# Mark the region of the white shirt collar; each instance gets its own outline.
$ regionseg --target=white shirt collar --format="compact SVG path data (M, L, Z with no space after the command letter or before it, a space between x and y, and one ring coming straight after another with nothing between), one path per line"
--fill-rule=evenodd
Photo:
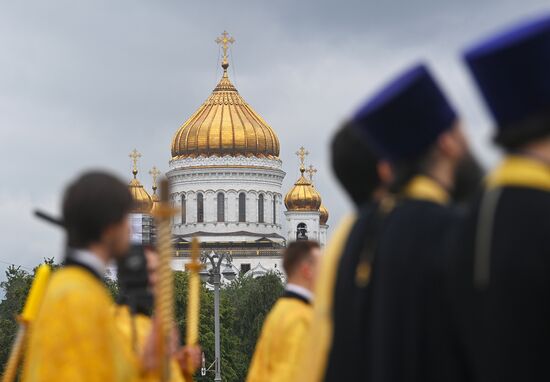
M90 251L83 249L70 249L70 257L75 261L89 267L90 268L99 275L102 276L105 274L106 268L106 264L99 258Z
M285 289L290 292L292 292L299 295L309 301L312 302L314 297L312 292L308 289L299 285L294 284L292 283L288 283Z

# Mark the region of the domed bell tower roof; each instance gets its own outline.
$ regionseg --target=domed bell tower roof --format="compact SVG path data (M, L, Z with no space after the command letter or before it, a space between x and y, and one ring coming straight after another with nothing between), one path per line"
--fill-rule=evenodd
M222 77L210 96L198 109L179 129L173 137L171 151L173 159L203 156L252 156L259 157L278 158L280 149L278 137L262 117L253 110L240 95L229 79L227 71L229 66L227 54L228 46L236 41L225 32L215 41L222 46L223 54L222 64L223 72Z
M129 155L133 162L133 171L132 169L133 178L129 184L129 190L134 200L135 204L132 210L133 213L138 213L149 214L153 206L153 201L151 197L144 188L137 178L138 171L137 168L137 160L142 156L135 148L130 155Z
M312 184L304 175L306 171L304 163L304 157L309 154L302 146L296 154L300 157L300 171L301 175L287 194L284 201L288 211L318 211L321 204L321 198L319 194Z

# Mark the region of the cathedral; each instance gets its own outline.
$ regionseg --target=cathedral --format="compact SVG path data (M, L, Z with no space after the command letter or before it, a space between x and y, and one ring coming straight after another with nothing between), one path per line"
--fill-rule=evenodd
M169 180L172 204L179 211L173 218L172 230L175 250L173 264L175 269L182 269L189 256L191 237L198 236L203 251L228 254L237 273L259 276L269 271L279 272L282 251L289 241L308 239L326 244L328 213L313 182L314 168L305 164L308 153L302 146L298 151L299 171L290 172L298 178L283 198L283 181L286 174L280 156L280 143L275 131L267 123L241 96L229 78L228 46L235 41L225 32L215 41L222 47L222 76L209 97L176 131L171 142L171 158L166 176ZM137 204L131 218L135 242L154 243L154 224L151 214L158 202L156 181L161 172L154 167L149 173L153 181L152 193L147 192L138 178L138 159L142 155L135 150L130 155L133 162L133 177L128 185Z

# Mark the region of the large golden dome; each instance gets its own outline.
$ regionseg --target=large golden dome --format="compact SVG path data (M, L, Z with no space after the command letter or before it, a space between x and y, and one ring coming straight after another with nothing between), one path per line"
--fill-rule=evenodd
M305 169L302 165L300 168L301 176L287 194L284 201L288 211L318 211L321 205L321 198L319 194L309 181L304 176Z
M279 139L271 128L246 102L240 95L229 79L227 72L228 65L225 47L222 64L223 76L209 97L199 108L179 129L173 138L171 151L173 159L202 156L234 156L279 157Z

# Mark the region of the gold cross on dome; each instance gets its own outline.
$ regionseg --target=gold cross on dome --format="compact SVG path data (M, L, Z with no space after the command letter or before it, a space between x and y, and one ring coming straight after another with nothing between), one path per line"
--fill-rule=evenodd
M221 46L223 50L223 63L227 63L227 52L229 45L229 44L233 44L235 41L235 39L229 35L227 31L224 31L221 35L220 37L216 38L215 42Z
M306 171L308 173L309 177L311 183L313 183L313 177L316 172L317 174L317 169L312 165L310 165Z
M157 185L157 180L158 176L162 173L155 167L157 166L153 166L153 167L149 172L149 174L152 176L153 182L152 190L156 193Z
M310 154L309 153L303 146L295 153L299 158L302 168L304 165L305 157Z
M133 164L133 168L132 171L134 175L134 179L136 176L138 171L137 168L137 163L138 159L142 156L135 148L129 155L129 156L132 160Z

